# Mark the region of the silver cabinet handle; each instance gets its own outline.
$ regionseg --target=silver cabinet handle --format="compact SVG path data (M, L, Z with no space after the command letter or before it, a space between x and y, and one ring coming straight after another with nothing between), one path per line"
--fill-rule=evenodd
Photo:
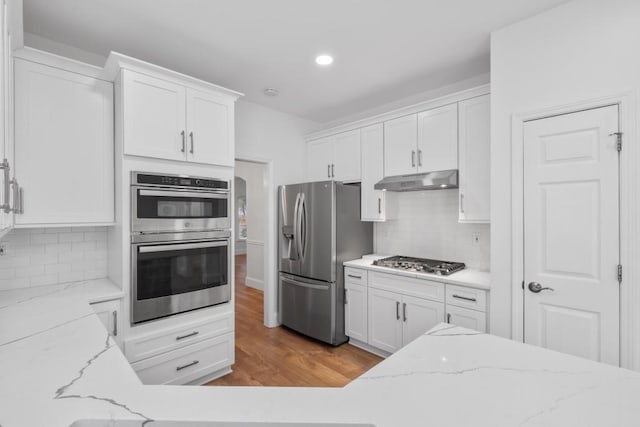
M345 287L344 292L343 298L344 300L344 304L347 305L348 305L348 291Z
M382 213L381 208L381 198L378 198L378 213L380 214Z
M452 294L453 299L454 298L463 300L468 301L475 302L477 301L476 298L472 298L461 296L456 294Z
M415 150L412 150L411 154L412 160L412 167L415 167L416 166L415 161L415 157L416 153Z
M446 323L450 323L451 318L451 314L449 313L447 313L446 319Z
M13 190L13 203L14 207L10 209L10 211L18 214L22 213L21 210L21 204L22 206L21 197L21 190L19 186L19 184L16 178L15 177L9 182L12 186Z
M199 334L199 331L195 331L185 335L179 336L176 337L176 341L179 341L183 339L189 338L195 336Z
M536 282L531 282L528 284L528 288L531 292L536 293L538 293L544 290L547 290L554 291L554 289L550 287L543 287L540 283Z
M18 190L19 198L19 203L18 212L16 213L23 214L24 212L24 202L23 204L24 198L24 192L22 187L19 187L19 192Z
M183 152L184 154L186 147L186 134L184 130L180 132L181 136L182 142L181 152Z
M353 275L351 274L346 275L351 278L360 279L362 279L362 276Z
M191 145L190 149L190 153L193 154L194 152L194 133L192 132L189 133L190 139L190 145Z
M335 165L333 164L331 164L331 177L333 178L335 177L334 168Z
M407 320L407 304L405 303L403 303L403 321L406 322Z
M176 371L179 371L187 368L198 364L199 362L198 360L194 360L194 361L185 365L176 367Z
M118 319L118 314L117 310L115 310L112 312L113 320L113 332L112 334L114 337L118 335L118 325L117 327Z
M464 195L461 191L460 196L460 213L464 214Z
M329 163L327 166L327 177L330 178L331 178L331 166Z
M0 167L3 171L3 184L4 188L3 195L3 199L1 207L5 213L11 213L10 202L10 166L8 161L6 157L0 165Z
M400 318L399 308L400 306L400 302L396 302L396 319L399 320Z
M418 166L422 167L422 150L418 150Z

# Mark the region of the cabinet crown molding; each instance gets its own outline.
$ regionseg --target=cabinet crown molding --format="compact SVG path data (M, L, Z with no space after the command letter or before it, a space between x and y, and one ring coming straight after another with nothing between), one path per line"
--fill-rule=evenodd
M212 90L229 96L236 100L240 97L244 96L244 94L203 80L190 76L153 64L112 51L111 50L104 67L104 76L114 81L121 69L126 69L149 75L156 78L164 79L171 78L177 80L186 86L196 89Z

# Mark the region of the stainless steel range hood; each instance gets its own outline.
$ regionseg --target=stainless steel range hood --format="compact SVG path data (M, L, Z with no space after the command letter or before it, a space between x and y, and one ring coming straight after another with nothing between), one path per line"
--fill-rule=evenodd
M458 188L458 169L428 172L417 174L406 175L386 177L374 185L375 190L383 190L399 192L412 191L434 190L452 188Z

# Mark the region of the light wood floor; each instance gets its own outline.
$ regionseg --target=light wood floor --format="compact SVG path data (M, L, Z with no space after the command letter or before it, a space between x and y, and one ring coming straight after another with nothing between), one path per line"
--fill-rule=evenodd
M348 344L335 347L313 340L282 327L266 328L263 324L263 292L245 285L246 269L246 256L240 254L236 259L236 285L235 289L236 305L236 360L231 374L211 382L206 385L226 386L295 386L318 387L342 387L378 363L381 358Z

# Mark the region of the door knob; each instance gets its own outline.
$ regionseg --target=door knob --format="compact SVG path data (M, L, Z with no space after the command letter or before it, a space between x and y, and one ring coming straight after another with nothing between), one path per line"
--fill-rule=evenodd
M528 288L531 292L536 293L538 293L544 290L547 290L554 291L554 289L549 287L543 287L540 283L536 282L531 282L528 284Z

